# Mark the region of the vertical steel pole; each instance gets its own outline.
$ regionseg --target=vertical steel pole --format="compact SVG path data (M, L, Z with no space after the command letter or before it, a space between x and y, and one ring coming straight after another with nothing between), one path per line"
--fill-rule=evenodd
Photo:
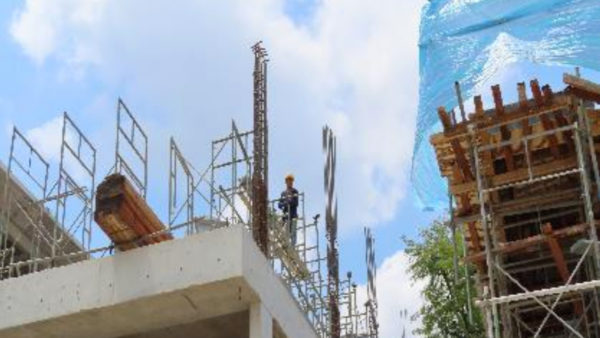
M580 171L580 175L582 183L584 204L585 208L586 220L590 227L590 234L594 249L594 259L596 271L596 276L600 270L600 251L598 245L598 240L594 216L593 207L591 199L590 190L589 177L588 177L580 136L581 131L580 131L577 121L575 124L575 142L578 162Z
M484 236L486 255L486 260L488 276L488 285L490 294L490 298L495 298L495 291L493 265L494 264L492 255L490 235L489 233L491 230L488 223L487 216L488 216L485 207L485 193L481 176L478 152L479 152L476 139L476 136L472 124L469 127L469 132L471 135L471 142L473 149L473 154L478 193L478 197L480 205L480 210L481 222ZM497 304L491 304L491 310L493 321L494 334L492 337L496 338L500 336L500 330L498 316Z

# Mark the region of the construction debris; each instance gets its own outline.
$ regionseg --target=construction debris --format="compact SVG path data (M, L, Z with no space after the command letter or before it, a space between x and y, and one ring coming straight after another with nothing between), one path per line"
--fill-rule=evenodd
M166 228L146 202L122 174L112 174L104 179L98 187L96 198L96 207L94 219L119 250L123 251L150 244L172 239L172 234L164 232Z

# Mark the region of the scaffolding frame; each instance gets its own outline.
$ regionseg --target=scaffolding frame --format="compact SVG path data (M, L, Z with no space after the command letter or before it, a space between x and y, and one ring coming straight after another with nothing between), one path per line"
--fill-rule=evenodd
M205 176L205 172L210 172L210 180L208 183L210 194L208 201L209 210L209 218L212 220L223 220L225 213L229 207L230 213L229 217L225 217L224 222L233 224L238 223L251 224L251 185L252 165L253 156L249 151L250 137L254 136L254 130L248 131L240 132L234 120L231 121L231 132L227 136L211 141L211 160L209 166L201 176L202 180ZM220 184L218 178L224 171L228 177L229 184ZM242 202L247 211L245 217L236 204L238 200ZM230 149L230 156L223 154L224 149Z
M141 195L145 199L147 194L148 174L148 137L140 125L122 99L118 97L117 108L117 115L115 156L114 173L124 174L130 179ZM141 164L143 170L142 177L135 173L135 169L127 159L125 154L122 154L121 143L128 147L134 155L134 159ZM129 120L131 127L126 130L123 125ZM137 143L138 138L141 138L142 145Z
M179 149L173 137L170 138L169 153L169 195L168 218L168 227L172 228L180 217L182 211L185 210L185 221L188 225L186 228L186 234L188 235L196 232L196 227L194 227L194 177L187 161ZM180 170L183 174L183 179L185 186L185 193L187 197L181 204L177 202L179 177L178 173Z
M330 332L326 289L326 283L322 273L327 259L320 254L320 233L318 224L319 214L315 215L311 222L307 222L305 216L305 195L302 191L297 194L299 199L297 226L297 241L295 246L291 245L290 238L283 215L277 212L275 206L280 199L270 200L270 215L269 219L270 237L270 260L272 266L289 288L305 314L317 332L320 337L329 337Z
M69 237L76 239L81 245L84 251L91 249L92 226L95 190L96 149L65 111L64 113L58 175L57 181L51 192L55 186L57 194L55 212L55 218L58 222L54 226L53 235L52 258L65 253L63 242ZM73 197L77 198L81 205L76 213L70 213L67 202ZM73 220L68 219L71 215L75 215ZM74 165L76 168L67 168Z
M13 127L10 150L4 186L3 199L5 206L0 227L0 279L12 277L13 271L20 275L21 269L14 267L17 245L20 241L24 231L31 227L34 233L31 240L29 251L29 259L38 258L42 239L47 245L51 245L51 233L43 226L44 202L47 197L49 169L49 164L35 148L17 128ZM33 203L20 201L15 197L11 185L13 173L15 166L38 190L38 196L33 196L40 199ZM13 227L11 219L16 218L13 214L13 203L26 220L27 224L17 236L10 241L10 228ZM28 155L26 159L20 160L15 148L20 143L27 149ZM34 168L36 162L42 166L42 177L37 177ZM38 264L31 262L28 266L30 273L38 270Z

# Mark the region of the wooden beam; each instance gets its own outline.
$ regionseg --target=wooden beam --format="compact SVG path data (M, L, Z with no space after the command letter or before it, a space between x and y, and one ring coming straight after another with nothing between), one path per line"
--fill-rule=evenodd
M555 161L534 166L531 167L533 176L536 177L542 176L558 172L576 168L577 166L577 161L575 157L571 156L571 157L566 158ZM521 181L529 180L529 171L525 168L520 168L510 172L492 176L489 181L491 187L497 187L506 184L515 183ZM458 194L473 191L477 188L474 182L460 184L451 186L451 192L454 194Z
M570 274L564 255L563 250L560 245L553 232L552 227L550 223L547 223L542 226L542 231L547 237L547 242L552 256L555 263L560 276L563 282L566 283L569 281ZM575 313L579 315L583 314L583 305L580 300L574 302L574 307Z
M495 106L495 112L497 117L501 118L505 113L502 96L501 90L499 85L495 85L491 87ZM507 146L502 147L502 152L505 160L507 171L511 171L515 169L514 157L512 149L510 145L505 145ZM511 133L507 125L500 126L501 137L502 141L506 141L511 139Z
M456 163L458 166L462 175L462 181L467 182L474 180L474 177L472 173L464 151L458 139L452 139L450 143L455 156ZM444 129L444 131L448 131L452 129L451 119L446 111L444 107L438 107L438 114Z
M544 99L537 80L533 79L530 83L531 88L537 108L540 109L545 105ZM554 157L557 159L560 157L560 152L558 148L558 141L556 135L551 134L546 137L549 141L550 149ZM547 115L544 114L539 116L541 122L543 127L546 131L554 129L554 125Z
M526 91L526 87L524 82L519 82L521 83L517 83L517 88L519 104L519 107L521 111L527 111L528 109L528 100Z
M482 248L478 232L476 227L477 221L467 222L467 226L470 238L469 237L471 244L472 242L474 254L478 254L482 252ZM476 261L474 263L477 269L479 274L483 273L485 270L485 261Z
M553 104L554 99L554 95L549 85L544 85L542 88L543 95L545 104L548 106ZM561 127L566 126L570 124L568 120L564 116L560 110L558 110L553 113L554 118L560 128ZM563 131L564 140L568 145L568 149L574 151L575 147L574 143L573 134L571 130Z
M551 105L553 102L554 95L552 91L550 86L547 84L542 87L543 101L546 106Z
M563 82L568 85L572 89L576 96L582 98L600 103L600 85L582 78L565 73L563 76Z
M539 83L537 79L534 79L530 81L530 86L534 100L535 103L538 108L542 107L544 104L542 93L540 89Z
M495 107L495 114L500 117L505 114L502 96L499 83L495 85L491 86L492 93Z
M476 223L478 222L468 222L467 225L470 237L470 241L473 245L473 250L477 253L479 253L482 249L482 247L480 241L478 232L476 228Z
M444 107L438 107L438 115L442 124L444 132L447 132L451 130L453 126L450 116L449 116Z
M534 246L547 242L547 234L540 234L538 235L531 236L524 239L503 243L499 243L497 248L493 249L494 253L504 254L513 253L525 250ZM572 237L585 234L589 227L587 223L579 224L553 231L554 238L559 239ZM466 261L472 262L485 260L485 252L478 253L480 254L466 256ZM595 226L599 226L597 222Z
M547 223L542 226L542 231L545 236L546 234L546 240L560 276L563 282L567 282L570 274L569 273L565 258L561 247L558 241L554 235L552 227L550 223Z
M173 238L170 233L165 233L154 236L147 236L167 229L141 196L137 192L125 176L118 174L112 174L104 179L98 187L96 195L96 210L94 214L94 219L102 229L121 251L125 251L136 247L165 241Z
M474 96L475 118L481 118L485 116L482 99L480 95L478 95Z

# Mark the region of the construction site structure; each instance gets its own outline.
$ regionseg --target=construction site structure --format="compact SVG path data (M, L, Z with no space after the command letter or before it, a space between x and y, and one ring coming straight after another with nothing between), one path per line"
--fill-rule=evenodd
M204 170L198 170L185 156L173 137L169 139L168 214L164 223L145 200L148 194L148 135L122 99L118 98L114 165L96 188L96 149L68 114L64 113L58 172L54 178L50 165L19 130L14 128L8 167L0 167L1 200L0 295L0 337L137 337L188 336L200 332L207 337L377 337L376 304L373 241L371 234L366 232L366 256L369 288L367 304L357 304L357 287L349 277L340 283L337 247L337 204L334 200L335 141L329 128L325 163L327 192L326 231L322 231L318 214L307 219L305 211L305 192L298 193L297 241L293 245L283 216L276 208L278 200L268 200L268 152L266 51L259 43L252 47L255 56L254 83L254 129L241 132L233 120L229 134L211 142L210 162ZM328 240L327 257L321 254L325 232Z
M441 173L447 179L451 196L452 222L462 229L467 248L464 259L476 268L477 299L474 303L483 309L488 337L600 337L600 301L597 294L600 283L600 254L597 235L598 219L600 215L598 155L600 148L600 111L593 105L600 102L600 85L582 78L577 75L564 74L566 89L554 93L548 84L541 87L536 79L530 82L531 98L527 96L526 83L517 83L518 103L504 104L500 85L491 86L494 108L484 110L482 96L474 96L474 112L466 115L458 82L456 88L461 120L457 121L454 111L447 111L443 106L437 110L444 130L431 138Z

